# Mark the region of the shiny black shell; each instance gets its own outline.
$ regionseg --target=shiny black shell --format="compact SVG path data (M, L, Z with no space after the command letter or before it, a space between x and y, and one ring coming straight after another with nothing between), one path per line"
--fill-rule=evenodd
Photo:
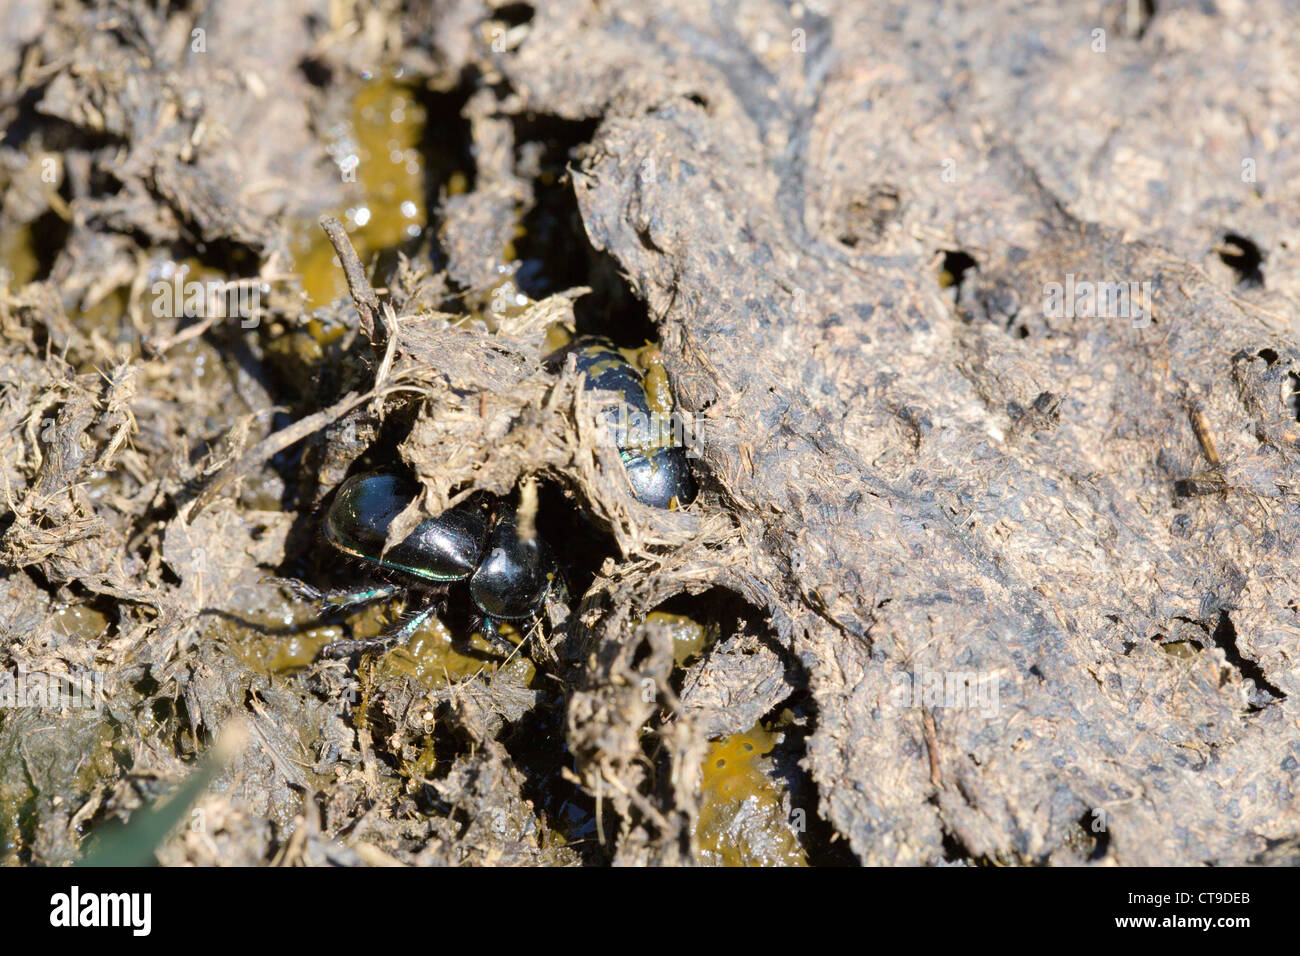
M404 539L383 553L388 529L395 518L414 500L416 490L396 476L380 473L354 475L340 486L324 522L326 538L342 552L425 580L444 582L463 580L473 574L483 554L489 531L486 498L475 496L436 517L424 520Z
M633 429L619 445L622 459L634 496L644 504L666 509L687 504L694 498L696 490L685 449L679 446L666 446L653 449L642 447L643 443ZM574 340L554 354L553 360L560 362L569 354L575 355L576 369L586 374L586 390L606 391L618 394L631 412L639 413L648 421L652 418L641 372L631 365L609 340L592 336L583 336ZM620 436L620 417L617 409L609 408L602 413L614 431L616 442Z
M492 618L514 620L530 617L544 605L548 594L561 595L563 591L562 574L552 552L539 536L527 541L520 539L515 507L504 501L499 507L479 565L470 578L469 585L473 600L481 610Z
M625 402L648 415L649 409L643 385L643 376L610 341L597 337L586 336L576 339L558 352L559 357L574 353L577 370L586 374L586 389L614 392Z
M659 449L648 455L623 451L622 458L635 498L643 503L658 508L669 509L682 506L693 500L696 490L685 449L677 446Z
M577 370L586 375L586 390L616 393L629 410L650 419L650 411L641 372L629 363L610 341L601 338L585 336L575 340L555 354L559 359L573 353ZM616 407L607 407L601 413L618 437L617 427L620 423L620 413Z

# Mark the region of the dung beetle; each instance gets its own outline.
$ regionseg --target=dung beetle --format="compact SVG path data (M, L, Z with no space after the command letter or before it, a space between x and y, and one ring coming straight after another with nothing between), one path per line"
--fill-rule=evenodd
M653 451L649 455L620 449L620 456L632 487L634 497L643 503L654 507L668 509L689 503L694 498L695 487L685 449L680 446L669 446Z
M643 374L627 360L611 341L597 336L581 336L554 352L547 360L554 366L561 365L568 355L574 355L577 370L585 375L585 390L616 393L623 408L607 407L602 414L612 430L635 498L648 506L668 509L689 503L695 496L695 486L685 449L665 433L663 415L652 411Z
M420 599L415 613L391 632L371 639L336 641L320 649L321 657L340 657L361 650L382 649L406 642L445 601L452 584L465 581L479 615L478 630L488 640L507 649L513 649L499 634L498 623L536 619L550 604L567 602L567 586L555 555L540 537L521 538L514 504L479 492L439 515L420 522L407 536L385 550L388 528L415 498L416 488L393 474L367 473L348 478L339 488L324 520L324 537L338 551L368 563L385 582L351 590L323 593L301 585L298 590L332 608L344 608L409 593Z

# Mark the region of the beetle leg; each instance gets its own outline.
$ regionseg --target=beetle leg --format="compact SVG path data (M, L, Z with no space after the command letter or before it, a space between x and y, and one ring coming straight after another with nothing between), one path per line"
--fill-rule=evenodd
M363 639L347 639L333 642L322 647L318 653L320 658L338 658L362 651L383 650L408 642L415 633L436 610L436 605L430 604L420 609L391 631L373 638Z
M477 622L477 629L482 637L489 643L508 654L513 653L516 648L500 634L496 621L488 615L482 615Z
M401 586L387 583L375 584L353 589L340 589L323 592L303 582L290 579L288 583L291 590L307 599L320 604L326 609L335 610L386 599L395 596L405 590Z

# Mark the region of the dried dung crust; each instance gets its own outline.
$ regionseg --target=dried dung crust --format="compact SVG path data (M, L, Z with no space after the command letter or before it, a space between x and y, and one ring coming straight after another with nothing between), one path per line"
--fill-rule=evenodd
M67 234L42 277L0 300L0 664L54 674L94 667L110 676L103 714L0 714L0 800L5 859L53 864L74 858L85 826L124 817L178 782L224 726L246 720L250 741L201 802L211 826L175 836L159 853L163 862L689 863L705 740L745 728L793 698L811 718L797 797L861 863L1244 863L1300 833L1297 425L1300 134L1294 130L1296 13L1282 3L1164 4L1138 32L1109 3L1019 4L872 5L558 0L506 9L454 0L410 16L383 2L359 29L338 32L305 16L310 4L221 3L200 14L125 2L111 31L90 14L23 0L0 44L4 228L33 224L62 204ZM605 529L612 556L533 655L541 686L504 669L491 680L435 689L330 663L290 677L252 673L217 632L257 610L293 611L268 575L310 552L317 508L354 462L396 428L395 450L423 483L430 513L473 486L505 494L527 475L543 476ZM258 334L216 330L181 345L146 312L141 250L178 243L244 250L265 279L286 269L286 221L318 212L341 194L311 123L353 68L388 56L441 91L457 89L477 165L472 187L437 210L441 272L407 261L392 276L372 348L349 301L322 310L350 329L294 390L273 366L267 328L304 328L302 301L273 294ZM520 140L538 116L588 134L570 174L584 239L646 305L678 400L703 435L700 500L683 512L656 512L631 500L613 442L571 369L546 370L544 330L573 316L584 289L561 290L486 326L453 324L447 299L485 289L518 215L540 202L535 158ZM572 764L545 770L600 807L601 839L566 847L509 727L553 711ZM722 590L746 604L767 630L731 632L682 676L669 631L643 618L672 598ZM1065 278L1148 283L1151 321L1054 314L1044 290ZM142 353L68 318L123 285L134 290L121 324L155 349ZM1224 245L1266 251L1258 277L1234 271ZM290 437L307 439L294 481L272 463ZM954 252L972 262L945 291L935 277ZM303 434L276 432L273 407L291 406ZM225 59L186 52L196 25ZM39 177L43 155L57 158L59 196ZM305 61L332 79L310 83Z

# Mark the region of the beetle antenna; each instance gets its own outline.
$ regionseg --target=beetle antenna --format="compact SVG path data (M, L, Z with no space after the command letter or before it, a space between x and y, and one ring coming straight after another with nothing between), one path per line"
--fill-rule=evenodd
M539 617L534 621L532 626L513 647L498 667L497 671L509 664L512 659L525 647L541 626L541 621ZM474 680L484 673L486 664L478 669L468 680Z

